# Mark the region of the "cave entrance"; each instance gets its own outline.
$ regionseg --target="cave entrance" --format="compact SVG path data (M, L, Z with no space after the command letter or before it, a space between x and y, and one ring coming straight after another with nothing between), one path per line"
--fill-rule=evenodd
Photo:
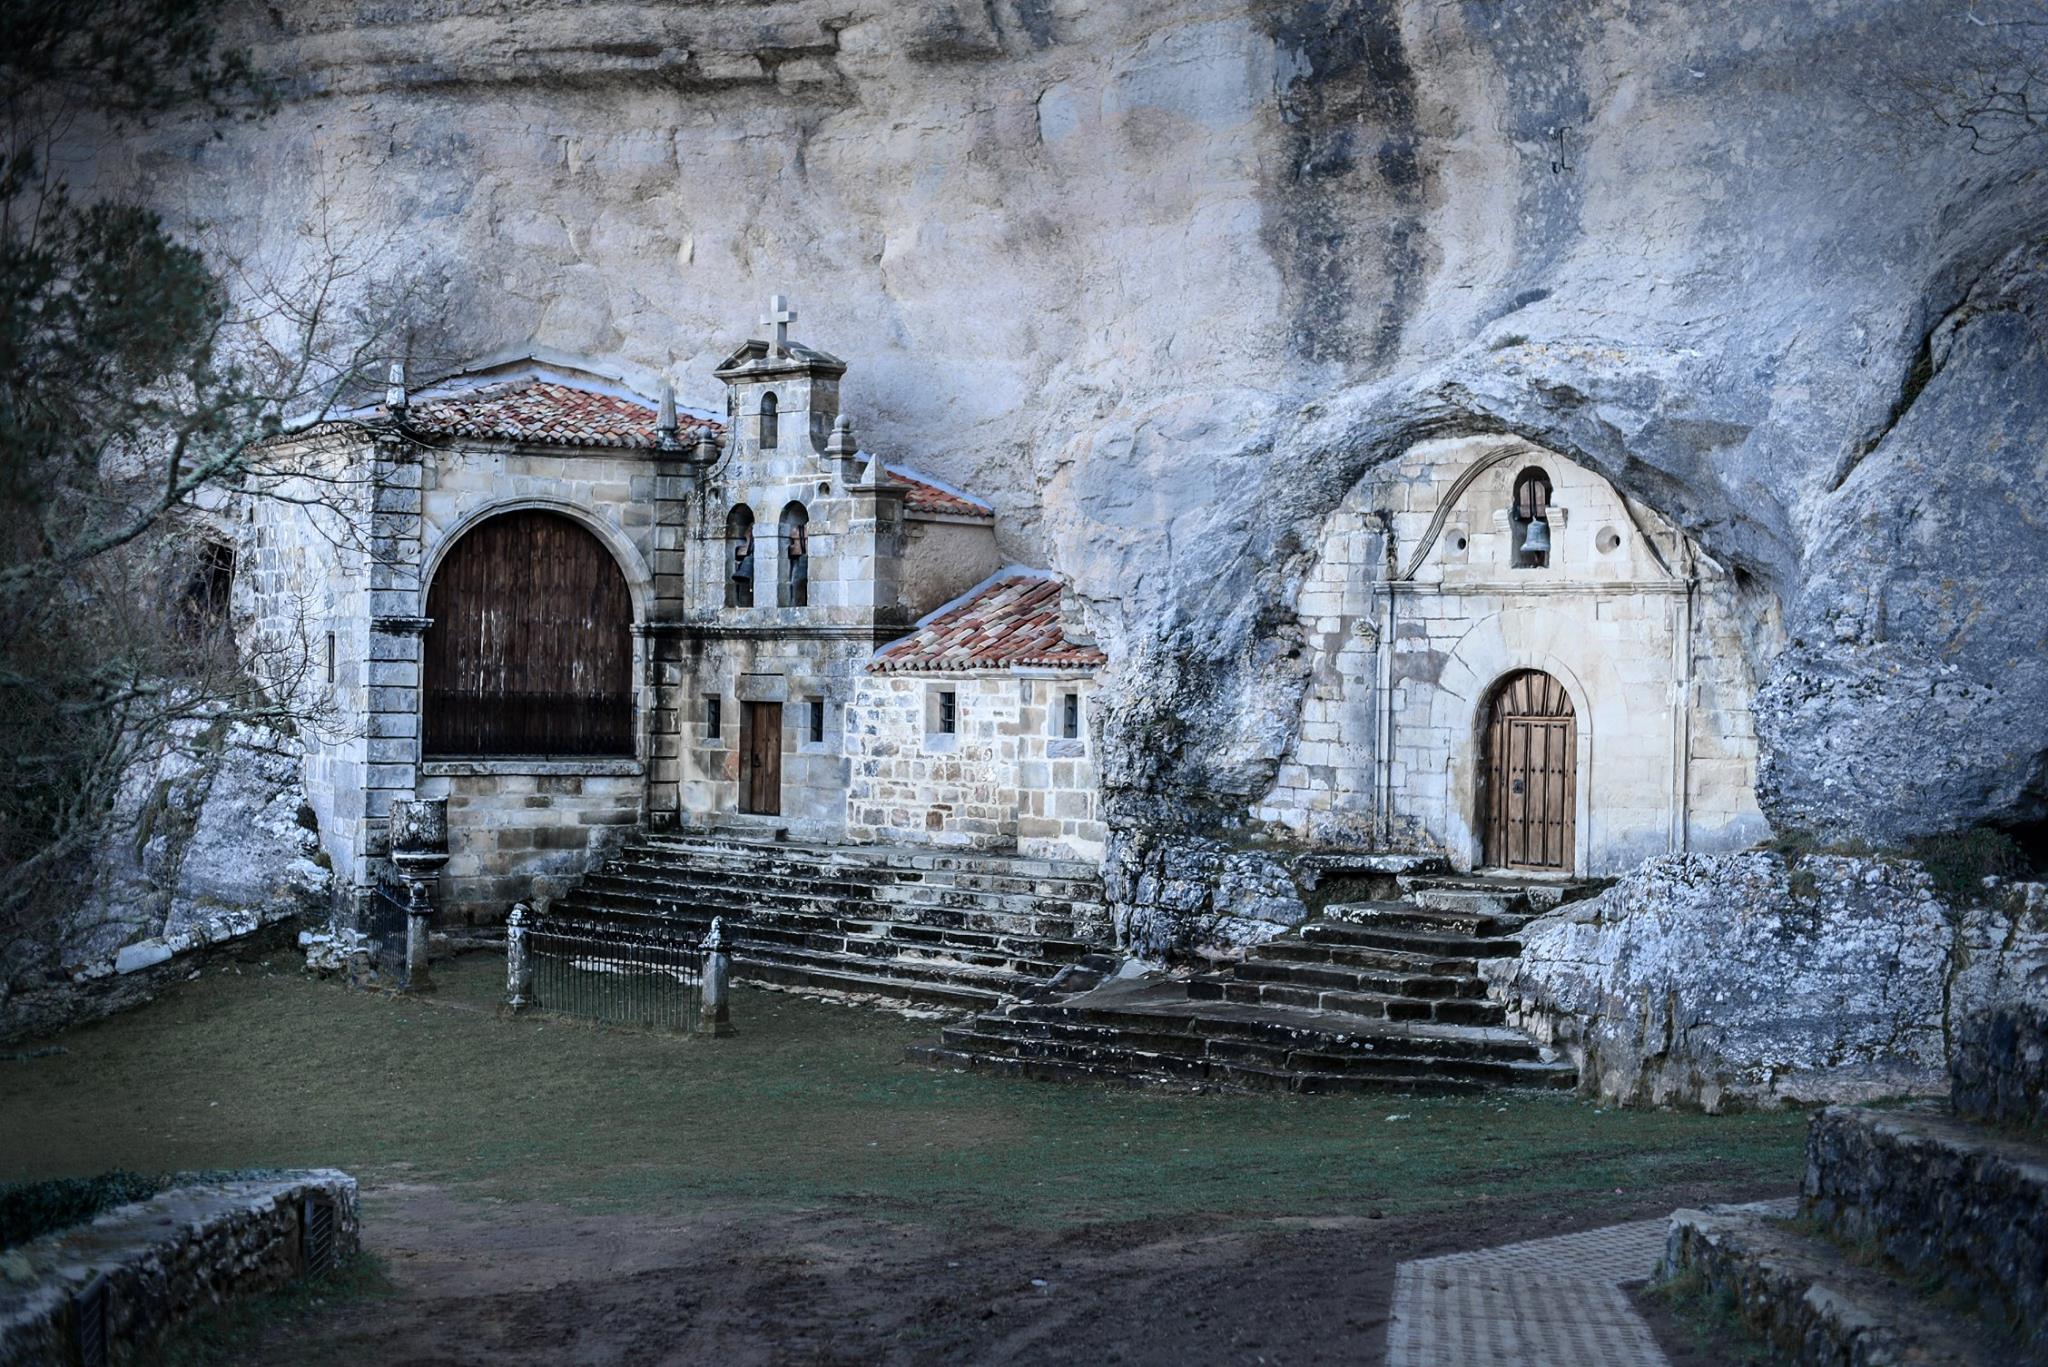
M1546 872L1571 872L1574 866L1577 783L1577 722L1570 697L1558 680L1541 671L1525 670L1508 675L1492 690L1483 723L1484 756L1480 771L1478 802L1484 861L1488 866Z

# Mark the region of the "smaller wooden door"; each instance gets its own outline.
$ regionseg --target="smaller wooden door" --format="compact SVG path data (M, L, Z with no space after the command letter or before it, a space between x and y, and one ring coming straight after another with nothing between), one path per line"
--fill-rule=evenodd
M744 706L740 787L740 811L757 814L780 814L782 735L782 704L778 702L746 702Z
M1575 715L1569 697L1553 677L1536 671L1525 671L1509 677L1495 692L1486 728L1481 805L1485 862L1492 866L1568 872L1574 867L1577 747Z

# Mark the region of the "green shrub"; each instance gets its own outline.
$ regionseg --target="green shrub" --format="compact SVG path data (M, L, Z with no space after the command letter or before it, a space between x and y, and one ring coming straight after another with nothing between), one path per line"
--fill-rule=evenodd
M59 1229L84 1222L112 1207L149 1198L166 1188L170 1179L163 1175L146 1175L117 1170L86 1178L65 1178L0 1185L0 1249L10 1248Z

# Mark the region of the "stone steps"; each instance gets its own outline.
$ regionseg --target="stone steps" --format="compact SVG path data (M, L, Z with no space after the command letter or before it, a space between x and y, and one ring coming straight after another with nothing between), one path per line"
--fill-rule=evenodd
M1291 934L1255 947L1227 971L1146 986L1112 983L1080 996L1003 1009L948 1029L920 1059L1017 1075L1303 1092L1387 1089L1465 1091L1496 1087L1572 1087L1578 1078L1572 1065L1545 1060L1532 1040L1505 1028L1505 1009L1487 998L1478 960L1520 950L1513 936L1529 918L1526 900L1511 886L1451 887L1417 877L1418 890L1399 902L1345 902Z
M2037 1100L2048 1070L2048 1010L2009 1004L1964 1021L1952 1042L1950 1106L1932 1102L1885 1108L1835 1106L1818 1113L1810 1126L1798 1221L1768 1222L1752 1209L1674 1214L1665 1260L1665 1275L1693 1274L1713 1291L1731 1296L1743 1318L1797 1363L1900 1364L2048 1363L2048 1125Z
M1662 1275L1693 1274L1712 1291L1730 1298L1744 1322L1770 1342L1784 1361L1806 1367L1891 1367L2000 1367L2038 1358L2013 1341L1987 1333L1981 1324L1925 1297L1888 1270L1859 1262L1838 1244L1796 1223L1774 1220L1753 1209L1734 1208L1714 1211L1682 1210L1673 1214Z
M1138 1082L1162 1079L1249 1090L1470 1092L1492 1087L1554 1087L1574 1085L1577 1075L1569 1065L1542 1062L1528 1040L1490 1037L1489 1032L1444 1030L1431 1035L1369 1029L1374 1022L1329 1018L1321 1030L1198 1014L1086 1013L1077 1020L1044 1005L985 1015L943 1031L938 1047L955 1066L973 1066L972 1059L1043 1063L1082 1068L1092 1078L1121 1073Z
M876 923L913 918L919 923L993 934L1060 939L1083 939L1101 918L1053 914L1034 915L1001 907L906 904L878 901L857 888L842 893L825 884L812 889L766 890L717 882L715 876L693 875L687 879L666 879L635 864L612 864L586 876L578 891L592 898L601 896L613 905L661 914L702 910L723 916L819 918Z
M553 904L564 915L625 923L655 921L703 932L714 917L723 919L738 981L925 1010L974 1013L1041 992L1055 975L1093 954L1111 938L1098 881L1085 865L996 854L883 847L819 846L697 833L648 835L622 851Z
M1062 914L1085 917L1099 911L1099 891L1091 896L1072 896L1065 881L1044 884L1060 891L1036 892L1029 880L981 878L962 881L954 873L895 880L867 867L791 865L765 868L758 858L732 864L707 859L656 858L637 848L620 867L633 869L645 878L681 884L694 882L773 893L794 893L818 889L840 897L863 896L886 904L975 907L1012 910L1022 914Z
M1250 982L1219 974L1193 980L1188 988L1191 999L1344 1013L1372 1019L1478 1025L1499 1025L1505 1023L1505 1009L1496 1002L1465 997L1418 998L1371 993L1338 991L1279 982Z
M1892 1110L1832 1107L1815 1117L1808 1141L1809 1161L1801 1212L1820 1230L1843 1244L1868 1248L1910 1276L1935 1279L1977 1303L1981 1317L2013 1334L2048 1362L2048 1136L2001 1130L1949 1114L1944 1107L1926 1105Z

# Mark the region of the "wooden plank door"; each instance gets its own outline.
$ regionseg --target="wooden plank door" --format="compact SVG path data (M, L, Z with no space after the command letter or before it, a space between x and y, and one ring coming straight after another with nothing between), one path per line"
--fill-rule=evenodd
M1575 859L1576 725L1568 695L1549 676L1531 671L1511 677L1496 693L1485 734L1487 752L1481 772L1485 786L1481 806L1484 861L1492 866L1570 872Z
M778 702L746 702L744 706L740 811L757 814L780 814L782 737L782 704Z

